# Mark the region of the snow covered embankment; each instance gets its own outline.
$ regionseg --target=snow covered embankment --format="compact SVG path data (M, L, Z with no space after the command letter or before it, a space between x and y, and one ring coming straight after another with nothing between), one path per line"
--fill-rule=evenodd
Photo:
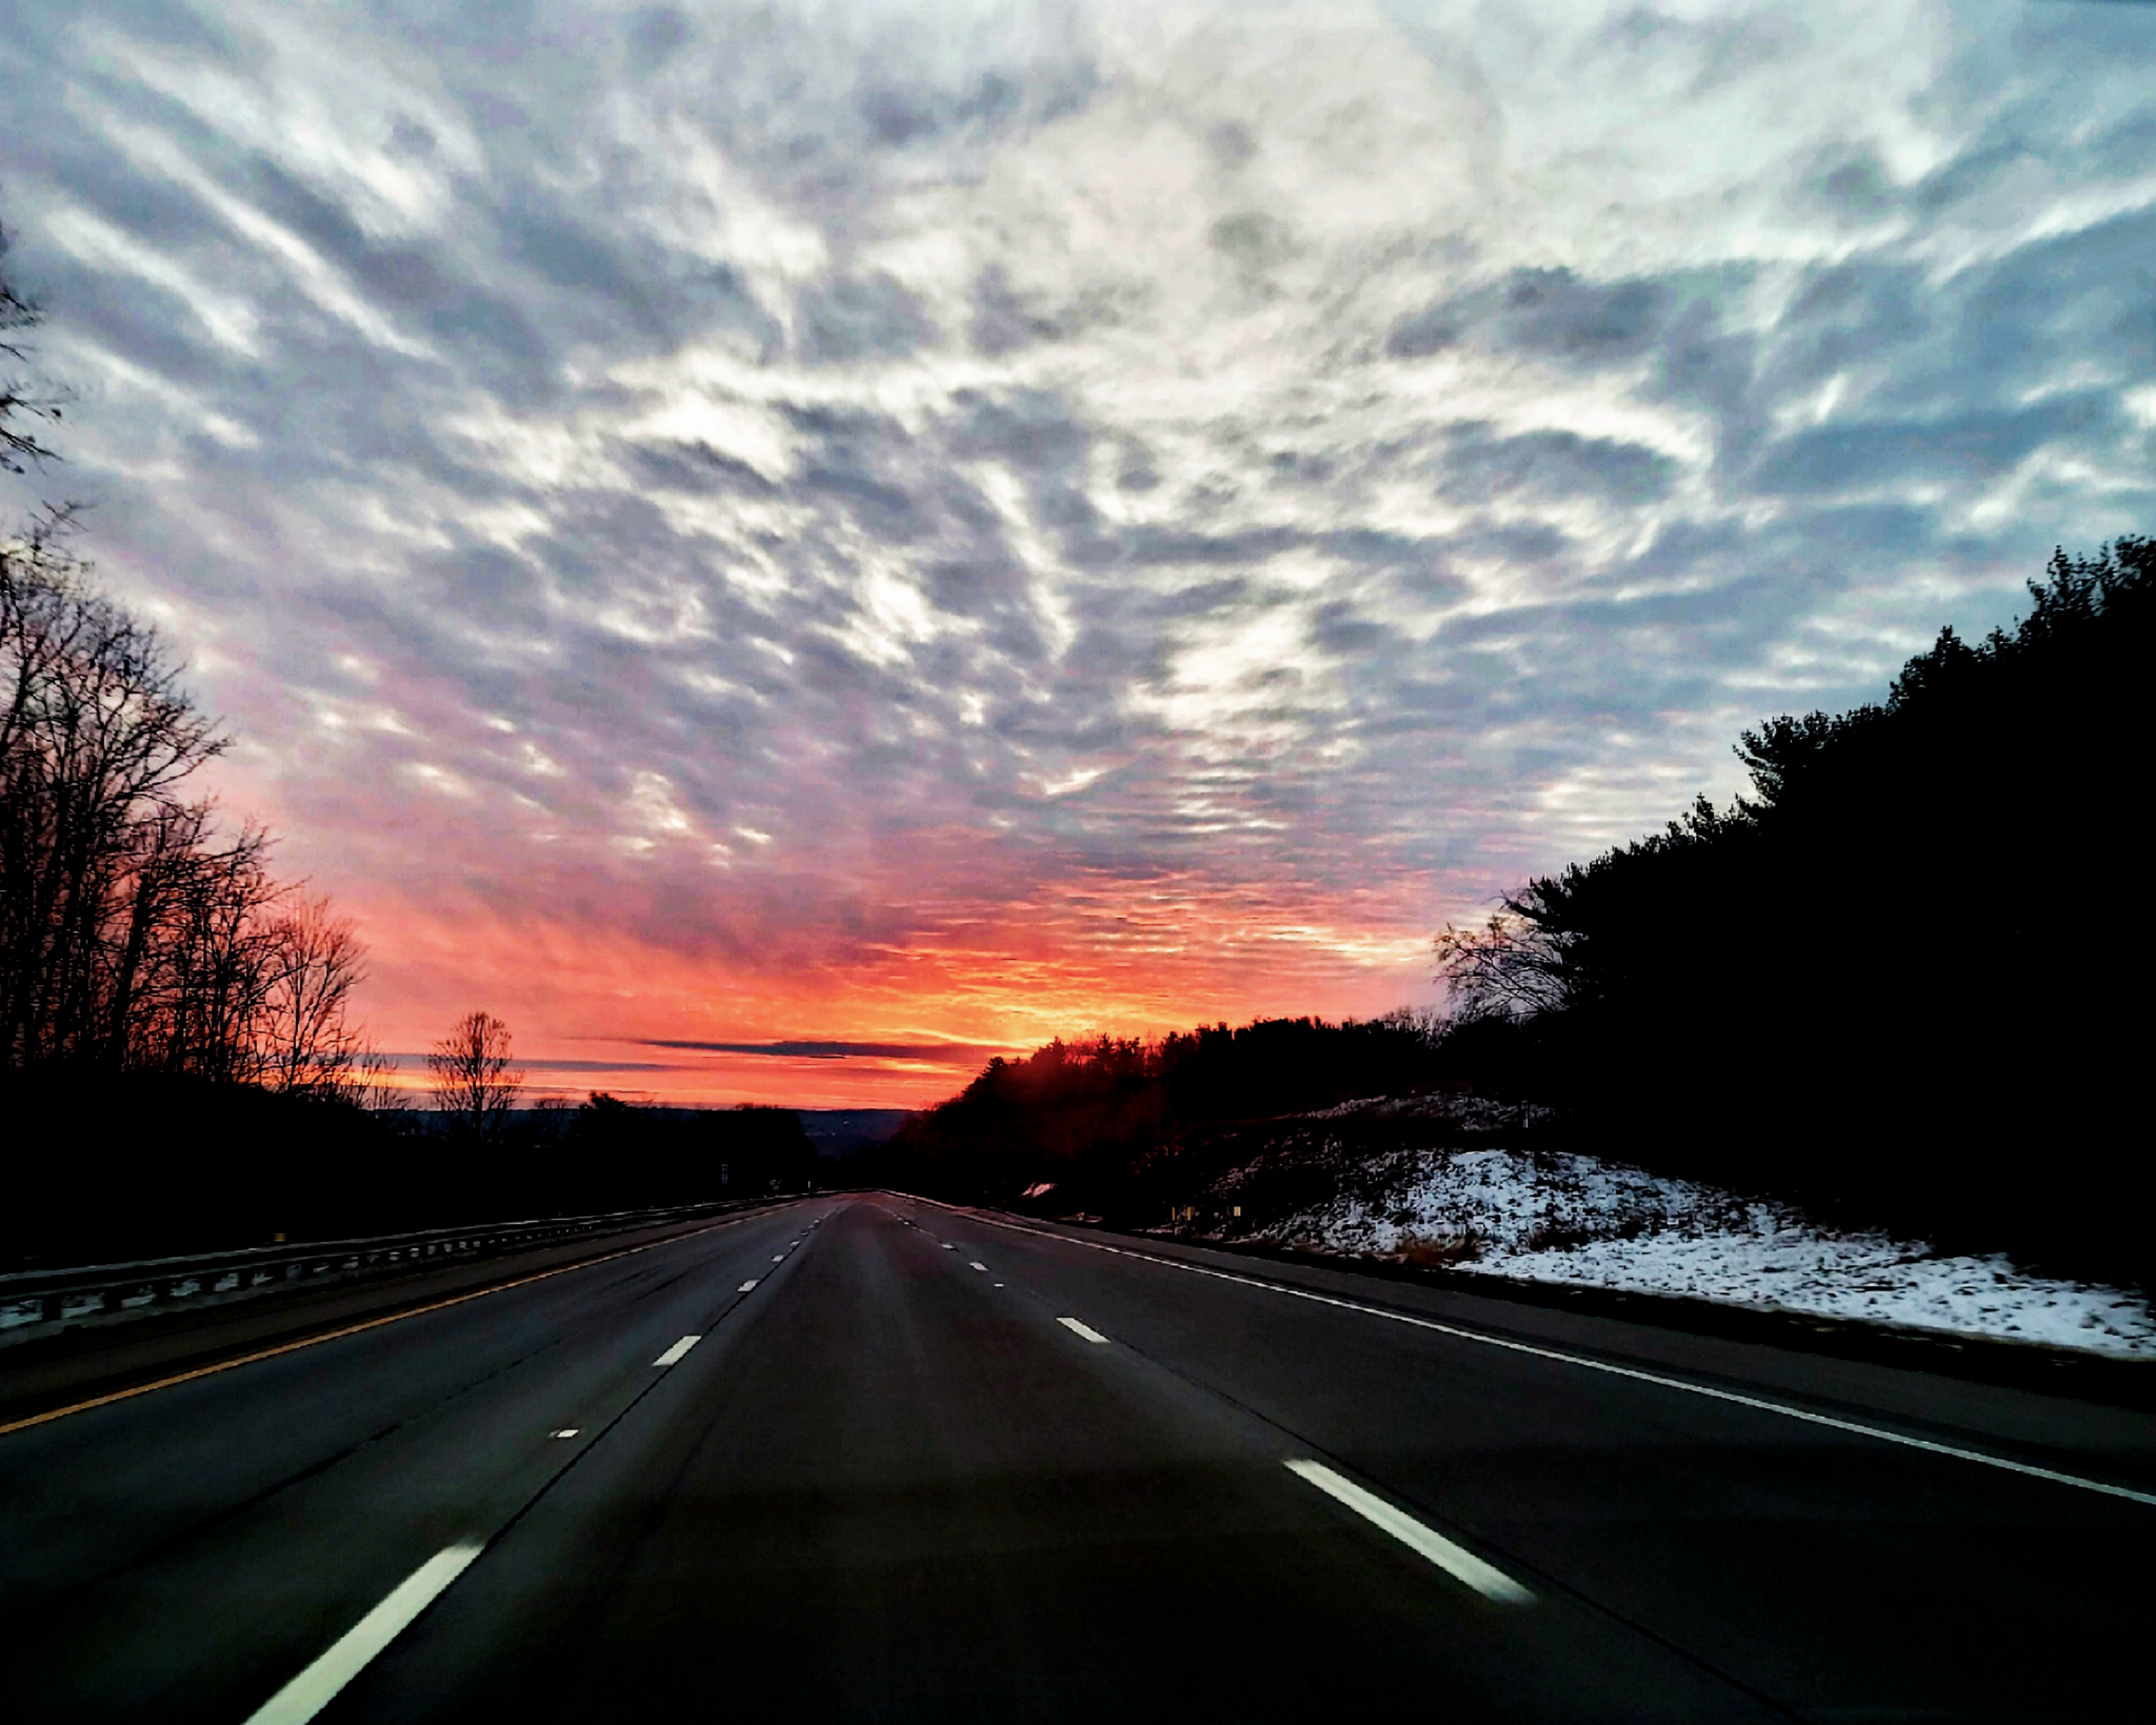
M1443 1264L1460 1272L1671 1295L1825 1317L1900 1325L2156 1358L2156 1315L2147 1299L2122 1290L2024 1275L2003 1257L1950 1256L1882 1235L1827 1230L1793 1209L1573 1154L1494 1148L1395 1152L1363 1164L1330 1200L1251 1230L1242 1237L1341 1254Z

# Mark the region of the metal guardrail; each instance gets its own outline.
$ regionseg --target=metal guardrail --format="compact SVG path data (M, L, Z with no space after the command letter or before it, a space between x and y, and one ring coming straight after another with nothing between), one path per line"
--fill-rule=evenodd
M501 1254L548 1242L721 1214L768 1199L739 1200L434 1230L353 1240L281 1244L224 1252L0 1275L0 1345L111 1314L167 1307L177 1302L263 1291L298 1281L363 1273L367 1271Z

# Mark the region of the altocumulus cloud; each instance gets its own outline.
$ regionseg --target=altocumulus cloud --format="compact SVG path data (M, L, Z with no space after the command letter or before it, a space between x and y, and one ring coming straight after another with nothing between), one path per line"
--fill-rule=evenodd
M1132 1026L1248 1009L1381 1007L1422 987L1426 932L1516 877L1660 821L1698 790L1730 788L1729 737L1763 712L1863 698L1943 621L1999 622L2048 549L2150 526L2156 501L2156 8L2022 3L1485 7L404 7L95 3L31 8L0 48L0 181L17 274L51 309L41 360L83 397L59 488L95 501L95 554L180 640L240 736L228 790L285 826L298 863L364 911L389 1034L416 1036L475 987L508 993L542 1035L618 1034L756 1056L816 1024L878 1047L1019 1041L1086 1019Z

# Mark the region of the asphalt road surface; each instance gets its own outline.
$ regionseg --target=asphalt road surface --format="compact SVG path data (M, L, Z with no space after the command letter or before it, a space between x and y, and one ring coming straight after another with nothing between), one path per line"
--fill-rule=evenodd
M0 1716L9 1721L1050 1720L2145 1719L2155 1715L2156 1423L2144 1414L1353 1276L1050 1228L875 1194L819 1198L0 1435Z

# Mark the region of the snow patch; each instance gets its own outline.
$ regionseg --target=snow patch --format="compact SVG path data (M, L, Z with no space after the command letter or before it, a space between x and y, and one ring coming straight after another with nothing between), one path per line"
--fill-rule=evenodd
M1498 1149L1399 1151L1363 1163L1332 1199L1239 1236L1342 1254L1444 1264L1461 1271L1563 1284L1690 1296L1743 1306L2156 1358L2156 1315L2147 1299L2123 1290L2025 1274L2003 1256L1951 1255L1881 1233L1847 1233L1825 1228L1789 1205L1744 1199L1726 1191L1577 1154Z

